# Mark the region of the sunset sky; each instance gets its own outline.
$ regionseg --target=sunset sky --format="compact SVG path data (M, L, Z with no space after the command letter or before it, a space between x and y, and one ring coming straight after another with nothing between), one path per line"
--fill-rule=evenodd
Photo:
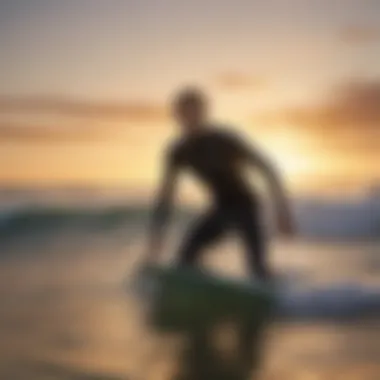
M168 99L180 85L193 84L203 86L213 99L215 118L232 125L261 145L283 170L292 190L299 193L357 192L380 182L380 0L375 0L85 0L0 0L0 186L80 185L149 187L158 174L157 161L162 144L175 132L167 111Z

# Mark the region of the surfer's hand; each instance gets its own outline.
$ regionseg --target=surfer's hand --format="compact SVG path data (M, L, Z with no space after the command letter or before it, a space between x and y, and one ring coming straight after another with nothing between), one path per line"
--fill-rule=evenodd
M285 215L280 215L278 219L278 227L280 234L284 236L289 238L294 237L295 233L295 227L292 220L289 216Z
M162 240L158 237L153 237L150 241L147 248L146 261L147 263L151 263L157 261L162 249Z

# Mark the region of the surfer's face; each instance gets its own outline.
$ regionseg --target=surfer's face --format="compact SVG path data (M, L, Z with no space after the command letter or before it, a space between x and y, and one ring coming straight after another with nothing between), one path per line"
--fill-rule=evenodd
M175 118L182 129L184 133L196 133L205 124L207 117L208 112L207 107L205 96L201 92L197 91L186 91L178 96L174 104L173 113Z
M203 105L188 103L190 104L185 104L177 108L175 116L179 124L184 131L184 132L191 133L195 131L201 127L204 123L206 116L205 118L206 113Z

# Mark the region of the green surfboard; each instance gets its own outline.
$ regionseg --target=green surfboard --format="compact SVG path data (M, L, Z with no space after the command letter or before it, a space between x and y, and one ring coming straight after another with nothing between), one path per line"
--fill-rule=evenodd
M249 321L262 320L269 316L274 305L276 293L273 286L269 284L250 282L213 275L197 269L181 269L170 267L152 266L146 269L146 275L153 280L158 291L152 310L153 323L160 329L173 330L203 327L227 320L242 320Z

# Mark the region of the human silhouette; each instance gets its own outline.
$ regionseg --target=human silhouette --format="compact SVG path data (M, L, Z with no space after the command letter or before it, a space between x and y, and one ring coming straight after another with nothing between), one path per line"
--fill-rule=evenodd
M191 173L206 185L211 194L212 201L208 210L198 219L181 245L178 259L180 266L190 267L195 265L204 249L217 241L230 229L234 229L242 239L246 248L247 267L252 277L267 280L270 276L266 254L266 242L264 238L260 199L249 183L245 169L249 167L261 174L266 181L275 206L279 230L286 235L293 234L293 226L288 203L279 175L269 161L255 148L234 132L209 120L209 102L207 97L199 88L184 88L175 98L172 105L173 114L180 128L181 136L165 150L165 168L155 208L153 213L148 256L148 261L158 257L161 250L165 229L172 205L178 177L181 172L186 171Z

